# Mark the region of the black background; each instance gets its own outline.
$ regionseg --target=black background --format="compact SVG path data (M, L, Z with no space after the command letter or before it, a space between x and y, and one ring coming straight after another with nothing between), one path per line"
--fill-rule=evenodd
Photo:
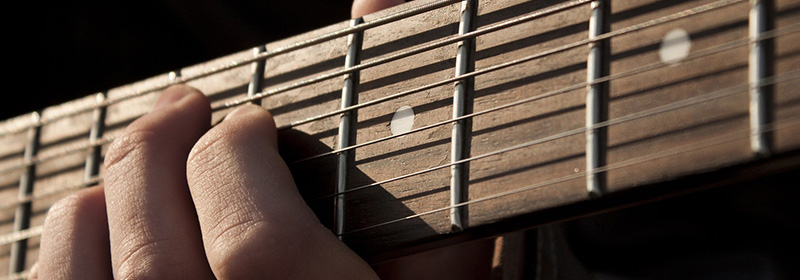
M38 2L5 4L2 17L4 54L3 65L2 120L201 62L348 19L352 0L317 0L287 1L251 0L237 1L207 0L188 1L168 0L162 1L146 0L126 2L74 3L65 0L59 3ZM794 175L785 181L778 177L747 187L727 189L573 221L562 225L573 251L588 270L610 275L648 278L655 275L681 275L687 273L695 278L706 276L736 275L746 278L760 278L766 274L781 277L800 274L794 264L797 260L796 247L787 245L795 241L800 225L792 210L799 190L788 182L797 181ZM671 272L676 266L684 269Z
M292 1L249 0L239 1L206 0L190 1L168 0L160 1L145 0L141 1L108 1L99 3L64 1L54 3L31 1L31 3L3 7L4 44L7 49L3 67L10 70L3 74L6 86L3 93L2 119L13 117L184 67L348 19L352 0L314 0Z

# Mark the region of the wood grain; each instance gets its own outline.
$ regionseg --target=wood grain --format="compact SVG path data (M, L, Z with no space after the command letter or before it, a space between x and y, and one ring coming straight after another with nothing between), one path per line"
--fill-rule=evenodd
M746 92L610 127L608 131L608 164L615 164L741 131L742 139L608 171L609 195L592 201L585 190L585 179L580 177L468 206L468 229L458 233L451 231L447 210L367 230L361 228L449 206L449 173L448 168L346 194L346 218L344 242L373 263L437 247L620 207L634 201L616 202L615 198L661 183L762 161L748 149L748 96ZM609 82L609 119L614 119L747 82L748 45ZM585 172L585 135L581 133L468 163L470 201ZM585 88L483 115L471 119L469 156L476 156L585 126ZM661 61L658 54L663 35L676 28L687 30L692 42L690 53L747 37L749 4L745 2L612 38L610 70L612 75ZM564 51L474 78L473 113L585 82L588 46ZM478 70L588 38L589 6L585 5L475 38L474 68ZM451 125L446 125L354 150L347 184L352 188L449 163ZM324 225L332 228L332 199L315 200L335 190L335 156L294 164L295 160L331 151L335 147L339 116L335 116L280 131L281 154L289 163L301 191ZM450 78L454 73L456 47L455 43L361 71L357 90L360 103ZM457 33L460 3L365 31L361 59L365 62L401 52ZM391 136L389 124L395 111L403 105L413 108L415 128L451 119L453 86L448 84L365 108L357 111L355 144ZM340 38L270 58L266 63L264 90L276 89L343 68L347 37ZM278 126L339 109L343 78L334 78L265 98L260 103L274 114ZM610 31L616 30L713 1L611 1ZM250 65L244 64L233 69L187 83L206 92L214 108L245 96L250 78ZM34 193L45 193L82 181L87 152L80 152L38 165ZM42 127L41 154L53 153L88 142L91 110ZM555 0L539 1L479 1L476 29L564 2ZM119 134L126 125L149 110L159 93L138 96L109 106L105 121L107 138ZM795 121L800 114L800 82L796 80L774 85L774 120L779 124ZM794 33L774 39L774 71L777 76L800 69L800 34ZM800 126L774 131L775 157L790 160L780 168L798 168L796 151L800 145ZM21 164L26 133L3 134L0 140L0 171ZM775 27L780 29L800 21L800 0L776 0ZM167 73L107 91L109 100L169 82ZM22 169L13 169L0 173L0 201L14 200ZM265 44L268 51L345 28L347 21L304 34ZM176 70L187 77L219 65L253 56L249 49L213 61ZM70 191L33 202L32 226L40 226L48 208ZM92 96L42 110L45 117L92 105L96 97ZM0 208L0 234L12 233L14 207ZM417 5L434 1L416 1L365 17L368 21ZM661 188L651 196L637 197L644 200L687 191L689 187ZM29 123L27 115L0 123L1 132ZM9 244L0 246L0 275L7 275ZM39 237L31 237L27 268L36 261ZM216 110L212 122L218 122L230 109Z

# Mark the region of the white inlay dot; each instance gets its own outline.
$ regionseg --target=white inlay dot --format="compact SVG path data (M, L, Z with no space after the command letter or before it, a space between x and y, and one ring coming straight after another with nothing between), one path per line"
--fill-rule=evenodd
M662 40L659 53L662 62L672 64L676 63L688 56L691 46L691 40L688 33L682 29L678 28L672 30L666 34Z
M404 133L411 130L413 126L414 118L414 112L412 108L408 106L402 106L395 112L390 123L391 131L393 135Z

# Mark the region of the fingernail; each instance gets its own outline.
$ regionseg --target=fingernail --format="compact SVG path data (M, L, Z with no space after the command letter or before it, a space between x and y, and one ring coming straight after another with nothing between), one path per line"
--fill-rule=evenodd
M157 100L152 108L152 111L158 110L167 106L175 103L187 96L191 92L184 90L165 90L162 94Z
M249 104L244 105L240 106L228 114L224 119L225 120L235 119L254 111L255 110L259 110L261 109L257 106Z

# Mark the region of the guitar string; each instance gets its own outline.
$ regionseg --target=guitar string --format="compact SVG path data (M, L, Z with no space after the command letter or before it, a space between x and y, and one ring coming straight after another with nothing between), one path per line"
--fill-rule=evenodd
M56 187L44 192L33 194L29 194L24 196L20 198L12 199L7 200L0 204L0 210L3 210L19 206L21 204L35 201L40 200L60 194L62 194L70 191L77 190L88 187L98 184L102 182L104 178L99 176L96 176L81 182L77 182L69 185Z
M659 62L611 75L599 78L592 82L584 82L535 96L526 98L485 110L469 114L456 118L442 121L393 135L338 149L304 158L292 162L289 164L296 164L334 154L370 145L436 127L457 121L493 112L526 103L557 95L589 86L629 76L648 71L670 66L671 64L660 62ZM694 52L682 60L686 61L711 55L746 45L754 41L758 41L765 40L800 31L800 24L792 24L790 26L762 33L759 37L754 40L748 37L739 39L726 43ZM471 73L478 73L482 74L487 69L483 69ZM454 78L445 81L458 80ZM474 74L467 77L474 77ZM440 82L435 83L439 86Z
M726 97L744 92L751 88L749 83L740 85L709 93L661 106L641 111L586 127L582 127L566 131L556 134L536 139L523 143L453 162L432 167L411 173L356 187L341 192L337 192L312 199L312 201L318 201L323 199L379 186L388 183L446 168L451 166L489 157L560 139L575 135L579 135L595 129L601 128L624 123L643 118L648 117L698 104L709 101ZM765 86L800 78L800 70L762 80Z
M575 42L526 57L526 60L513 63L509 61L509 65L497 65L498 69L504 68L530 60L554 54L602 40L607 39L661 24L710 11L740 2L744 0L721 0L715 2L685 10L608 33L596 37ZM211 110L218 111L240 104L253 101L302 86L315 83L325 79L342 76L344 74L374 66L371 61L354 67L322 75L281 88L261 93L222 105ZM349 111L354 110L431 88L460 80L476 74L470 73L418 88L362 103L342 109L306 119L293 122L288 125L279 127L279 129L285 129ZM514 19L484 28L407 51L411 54L418 53L418 50L428 50L433 48L432 46L440 47L445 45L454 43L486 33L500 27L509 27L536 18L540 15L550 13L549 9L543 9L528 14L519 20ZM407 56L403 53L381 58L383 63ZM574 7L565 4L564 9Z
M324 74L286 86L259 93L226 103L222 106L216 107L211 110L216 111L259 100L267 97L334 78L387 63L427 51L459 42L482 35L500 30L536 19L550 14L567 10L592 1L594 0L579 0L534 11L519 17L500 22L477 30L460 35L456 34L449 37L395 54L389 55L353 66Z
M22 162L0 168L0 175L8 172L25 168L33 165L37 165L43 163L89 149L111 143L116 137L105 137L94 141L83 142L49 153L42 154L32 157L31 161L22 161Z
M750 137L750 129L748 128L725 134L716 137L674 148L627 160L597 168L589 172L581 172L523 187L506 191L480 198L471 200L445 207L435 209L376 224L345 232L341 236L347 235L412 219L448 210L453 208L466 206L501 198L507 196L544 187L550 186L555 184L577 179L584 179L589 174L595 174L619 169L633 165L640 164L680 154L740 140L747 139ZM791 122L781 124L773 123L765 124L764 132L770 132L793 127L800 126L800 117L796 116L794 117L785 119Z
M462 205L455 205L450 207L449 207L445 209L441 210L442 211L449 209L453 207L458 207ZM409 219L414 217L407 217L403 219ZM600 171L596 171L599 172L603 172L603 170L598 170ZM345 234L349 234L353 232L347 232L349 233L345 233ZM365 230L367 229L360 229L362 230L358 230L358 231ZM478 202L482 202L480 201L475 201ZM531 189L533 189L532 187ZM380 226L379 224L378 226Z
M333 154L378 143L413 133L444 125L451 122L473 117L493 112L534 101L583 88L594 83L600 83L610 81L669 66L670 65L662 62L658 62L652 64L611 75L600 78L591 83L580 83L539 95L522 99L482 111L476 112L457 118L447 120L410 130L410 131L362 143L345 148L331 151L295 161L289 164L295 164ZM769 39L796 32L800 30L800 24L793 24L786 27L769 31L754 39L746 38L742 38L720 45L696 51L683 59L686 61L696 59L711 55L745 45L753 41ZM72 190L74 186L89 185L94 184L94 181L74 184L64 188L58 188L51 192L30 197L25 197L13 200L7 200L0 204L0 209L4 209L16 206L22 203L39 199L39 197L48 197L62 192L57 189ZM109 143L115 138L112 135L94 144L82 147L84 149L98 145ZM57 155L51 155L38 161L39 162L55 158ZM61 155L73 153L76 151L74 150L57 153ZM359 189L365 186L360 186L353 189ZM442 168L450 165L439 166ZM336 195L336 194L325 196L326 197ZM380 183L387 183L383 181Z
M253 94L244 98L227 103L223 106L211 109L213 112L258 100L294 89L310 85L321 81L383 64L450 44L456 43L460 41L503 29L529 21L550 14L566 10L589 2L593 0L578 0L549 7L532 12L522 16L490 25L475 32L470 33L447 38L399 53L380 58L345 69L328 73L284 87L279 88L265 92ZM0 174L4 173L12 169L17 169L36 164L41 162L41 160L32 160L32 161L8 168L0 168ZM52 156L54 157L71 153L70 151ZM93 146L90 144L82 148L87 149ZM185 82L189 78L182 78L181 81ZM276 50L272 52L278 52L281 50Z
M584 127L537 139L493 152L465 159L451 164L459 164L514 150L525 148L536 144L586 132L587 130L619 124L638 119L712 100L726 97L749 90L752 86L748 83L705 94L629 115L612 120L599 123L589 127ZM343 233L347 234L402 221L447 210L452 208L480 202L499 197L565 181L584 177L588 173L585 172L555 179L534 185L500 193L482 198L473 200L443 208L431 210L363 228ZM0 246L39 235L42 230L41 225L27 230L11 232L0 236ZM798 79L800 79L800 69L764 79L758 85L767 86ZM774 129L779 125L788 126L784 122L789 122L791 126L800 125L800 116L799 116L776 121L767 125ZM620 163L610 164L592 171L593 174L619 168ZM634 159L649 158L655 154L651 154ZM633 163L627 163L625 166L646 161L637 161ZM748 133L744 138L749 137L749 128L743 131ZM450 165L446 165L438 168L443 168ZM728 134L740 134L737 132ZM764 131L771 131L769 128ZM778 125L778 121L783 123Z
M195 75L187 76L139 91L134 91L116 98L109 98L91 106L51 117L39 119L31 123L6 130L0 131L0 136L22 132L29 128L48 124L64 118L73 116L107 106L142 95L159 91L173 85L183 83L242 66L256 61L299 49L357 32L422 13L458 2L457 0L443 0L414 8L371 21L364 24L330 33L310 40L302 41L286 47L276 49L257 56L251 56L245 59L230 62L216 67L212 67ZM719 1L696 7L702 12L738 3L745 0L721 0ZM570 6L591 2L588 0L574 0L563 6ZM682 17L698 13L687 10L673 14ZM306 81L313 83L321 81L319 76ZM241 101L255 101L255 98ZM679 15L686 12L686 15Z
M89 106L50 117L40 119L24 125L0 131L0 137L21 132L33 127L40 127L62 119L91 111L100 108L109 106L122 101L146 94L156 92L165 89L170 86L202 78L235 68L248 65L253 62L265 59L315 45L354 33L390 23L450 5L460 2L462 0L440 0L403 10L396 13L380 17L360 25L353 27L349 27L328 33L317 37L274 49L261 54L207 68L194 75L181 77L181 78L138 91L133 91L112 99L108 99Z
M489 67L460 76L451 78L410 90L380 98L303 120L292 122L291 124L278 127L279 130L287 129L292 127L350 111L355 110L433 88L467 78L503 69L532 60L586 45L593 42L615 37L654 26L716 9L737 3L744 0L723 0L692 8L631 26L590 39L583 40L528 56L524 58ZM554 6L532 12L520 17L502 22L459 36L410 50L406 52L379 59L384 63L388 60L397 59L407 53L415 53L434 48L430 46L440 47L455 42L512 26L544 15L563 10L573 8L577 5L583 4L587 1L573 1L562 5ZM259 93L241 100L242 103L255 101L284 91L285 87L279 88L280 92L270 91L266 93ZM336 75L326 74L301 82L291 85L293 86L303 83L310 83L332 77L344 75L338 71ZM4 173L11 169L16 169L42 162L34 160L30 162L24 162L15 166L0 168L0 174ZM48 160L75 152L73 151L65 151L49 156ZM229 103L211 110L217 111L235 106L240 103L233 104ZM87 149L95 145L87 144L80 149ZM347 68L348 72L361 68ZM360 64L374 66L373 61L366 64Z

